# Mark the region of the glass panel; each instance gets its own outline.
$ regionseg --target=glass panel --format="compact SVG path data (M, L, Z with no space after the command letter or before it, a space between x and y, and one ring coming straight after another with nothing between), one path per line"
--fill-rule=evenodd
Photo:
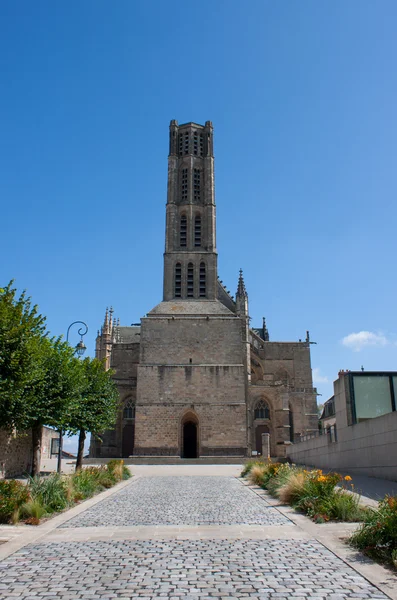
M392 379L393 380L394 396L396 404L397 406L397 376L393 376ZM397 407L396 405L396 409L397 411Z
M385 376L353 376L356 414L357 423L386 414L392 411L391 398L390 392L389 377Z

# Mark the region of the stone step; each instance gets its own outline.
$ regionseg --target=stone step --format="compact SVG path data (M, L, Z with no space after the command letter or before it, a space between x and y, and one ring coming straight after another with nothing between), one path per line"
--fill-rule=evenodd
M151 456L145 457L144 456L123 458L125 465L168 465L189 465L196 464L200 465L221 464L231 464L242 465L247 459L247 457L211 457L211 456L192 459L186 459L178 457L156 456ZM84 460L84 465L90 465L105 464L112 458L88 458ZM281 460L280 459L272 458L273 463ZM285 462L282 458L281 462Z

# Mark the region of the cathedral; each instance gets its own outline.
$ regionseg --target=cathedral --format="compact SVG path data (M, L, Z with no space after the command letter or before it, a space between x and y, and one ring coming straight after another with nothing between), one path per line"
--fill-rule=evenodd
M241 269L235 297L224 286L217 274L216 214L214 180L213 125L209 120L203 126L192 122L180 125L174 119L170 124L163 287L163 300L138 322L125 327L113 318L113 310L106 310L104 322L96 340L96 355L115 371L114 378L120 394L120 410L114 429L105 432L100 440L92 436L90 454L94 458L123 457L244 457L262 453L262 433L268 433L271 457L285 457L287 446L302 435L317 430L316 390L313 386L310 356L310 341L308 331L304 341L288 342L271 341L265 320L260 328L250 327L248 296Z

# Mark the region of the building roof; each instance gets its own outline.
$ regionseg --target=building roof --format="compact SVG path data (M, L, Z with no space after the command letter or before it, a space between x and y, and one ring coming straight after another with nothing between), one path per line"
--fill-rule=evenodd
M141 326L118 326L114 328L115 339L115 343L140 343L140 336Z
M217 300L175 300L162 302L152 309L148 314L148 316L163 315L210 316L214 315L219 316L236 316L226 306Z

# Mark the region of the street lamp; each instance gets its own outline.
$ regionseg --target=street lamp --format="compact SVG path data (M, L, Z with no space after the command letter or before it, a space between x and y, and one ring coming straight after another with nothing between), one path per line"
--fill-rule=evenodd
M69 334L71 327L77 324L83 325L84 326L78 329L78 335L80 335L80 340L75 347L75 352L80 358L85 353L86 347L83 341L83 336L87 334L88 330L88 327L86 323L81 321L75 321L69 325L67 330L66 341L67 343L69 340ZM63 448L63 433L61 428L59 431L59 445L57 467L57 472L61 474L62 446Z

